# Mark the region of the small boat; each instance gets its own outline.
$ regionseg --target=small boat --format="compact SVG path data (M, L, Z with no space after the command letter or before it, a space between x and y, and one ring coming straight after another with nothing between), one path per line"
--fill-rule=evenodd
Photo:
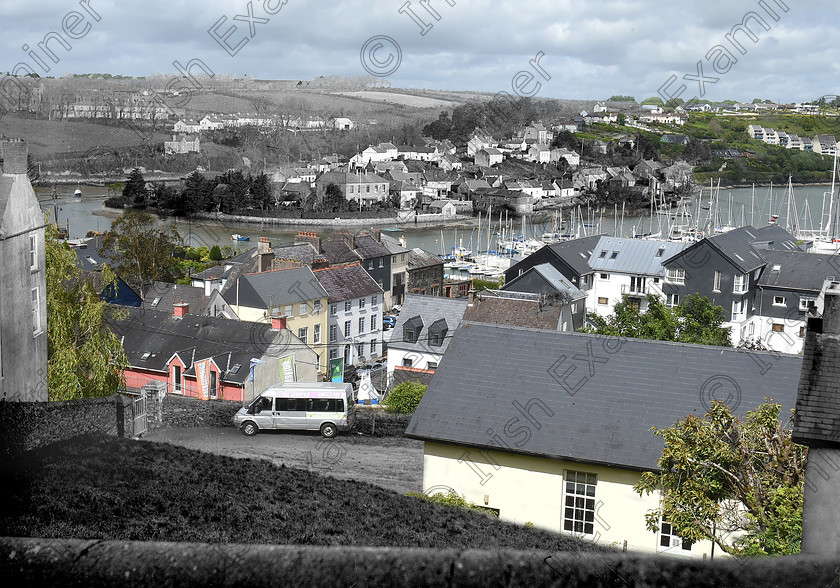
M81 190L78 188L77 188L74 193L74 197L80 197L83 195Z
M240 234L232 234L231 236L231 240L241 242L245 242L249 241L249 237L248 236L244 236Z

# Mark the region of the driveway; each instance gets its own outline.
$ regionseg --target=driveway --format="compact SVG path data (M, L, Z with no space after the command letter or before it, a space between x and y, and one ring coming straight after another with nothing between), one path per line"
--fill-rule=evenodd
M383 438L341 433L333 439L325 439L315 432L263 431L252 437L245 436L233 428L176 428L151 431L143 436L143 440L168 443L193 449L238 458L257 458L341 479L363 481L404 494L411 491L422 492L423 442L404 438Z

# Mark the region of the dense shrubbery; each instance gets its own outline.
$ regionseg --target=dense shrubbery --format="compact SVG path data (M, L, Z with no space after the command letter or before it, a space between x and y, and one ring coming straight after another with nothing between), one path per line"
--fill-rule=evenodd
M394 388L385 400L386 409L390 412L402 414L412 414L415 410L421 401L427 386L416 382L404 382Z
M446 493L437 493L432 495L414 492L409 492L406 496L422 499L433 504L437 504L452 507L461 508L478 512L497 518L499 514L497 510L482 507L466 500L465 496L460 496L451 489Z

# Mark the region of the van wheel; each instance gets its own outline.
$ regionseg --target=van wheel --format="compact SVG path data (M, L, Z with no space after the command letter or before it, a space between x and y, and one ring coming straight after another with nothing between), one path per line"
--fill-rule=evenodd
M249 436L253 436L257 434L259 429L255 423L250 421L246 421L242 426L241 430L244 435Z
M323 437L327 438L331 438L335 437L337 433L337 429L335 425L331 423L326 423L321 426L320 431Z

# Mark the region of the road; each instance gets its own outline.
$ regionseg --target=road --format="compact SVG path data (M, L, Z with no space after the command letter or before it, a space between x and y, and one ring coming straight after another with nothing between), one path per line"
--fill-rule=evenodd
M381 438L341 433L333 439L324 439L315 432L264 431L253 437L248 437L231 428L176 428L151 431L142 437L146 441L163 442L188 448L232 457L266 459L278 465L282 464L341 479L363 481L404 494L411 491L422 492L423 442L404 438Z

